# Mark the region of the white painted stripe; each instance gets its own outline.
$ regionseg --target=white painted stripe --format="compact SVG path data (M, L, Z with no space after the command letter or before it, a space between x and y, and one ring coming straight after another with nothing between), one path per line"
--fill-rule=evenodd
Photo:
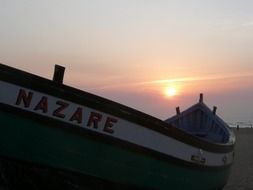
M0 87L1 91L0 96L0 102L18 108L41 115L42 115L71 124L106 135L113 136L120 139L142 146L185 161L192 162L196 162L191 159L192 155L200 156L206 159L205 166L222 166L227 165L232 163L233 159L233 152L227 153L215 153L200 149L184 143L160 133L123 119L115 117L106 113L84 106L68 101L46 94L42 93L9 83L0 81ZM24 89L26 93L33 92L33 96L32 98L31 105L27 108L24 107L23 104L17 105L16 104L17 99L20 89ZM69 107L63 112L66 116L65 118L61 118L53 116L53 112L57 107L56 102L60 100L69 104ZM91 127L87 127L87 123L91 112L96 112L102 115L102 119L99 123L99 127L96 129ZM80 125L75 121L68 120L79 106L83 109L83 121ZM46 96L48 100L48 111L44 113L40 110L34 110L34 109L43 96ZM113 134L103 131L104 126L108 117L116 118L118 122L112 123L114 132ZM226 162L223 161L226 156Z

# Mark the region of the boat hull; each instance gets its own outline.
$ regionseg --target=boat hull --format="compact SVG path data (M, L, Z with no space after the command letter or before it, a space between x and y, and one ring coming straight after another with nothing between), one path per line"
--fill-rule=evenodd
M86 179L85 175L95 179L99 179L107 184L118 184L122 186L128 186L143 189L168 189L168 187L172 189L218 189L223 187L226 183L229 175L230 165L216 168L195 167L192 165L182 164L180 160L168 160L157 157L144 151L137 147L128 148L128 146L120 145L115 141L90 133L71 129L71 133L64 124L51 122L50 120L31 118L27 115L15 112L7 109L6 111L0 111L0 118L1 122L0 129L0 153L1 157L6 159L29 163L28 165L34 165L49 168L54 171L61 171L78 175L78 179Z

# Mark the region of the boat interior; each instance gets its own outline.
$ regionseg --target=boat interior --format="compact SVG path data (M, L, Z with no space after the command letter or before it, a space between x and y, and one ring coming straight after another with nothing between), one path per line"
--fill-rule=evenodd
M208 108L201 100L200 102L181 113L180 112L179 108L177 108L177 113L178 114L173 117L166 120L164 121L190 134L211 142L216 143L226 143L229 141L229 137L230 133L228 125L216 115L216 108L215 106L213 111Z

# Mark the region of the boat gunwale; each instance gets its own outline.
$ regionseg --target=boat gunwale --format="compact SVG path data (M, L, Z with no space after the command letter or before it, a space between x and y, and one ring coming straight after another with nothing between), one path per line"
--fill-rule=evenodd
M213 166L192 162L187 161L158 151L147 148L138 144L132 143L128 141L122 140L118 138L93 131L84 128L78 127L75 125L51 118L47 116L42 116L32 112L25 110L21 110L18 108L3 104L0 103L0 107L3 112L7 113L28 119L32 121L38 122L47 127L51 128L53 127L67 132L76 135L84 137L91 140L95 140L101 143L105 143L112 146L118 147L118 148L146 155L164 162L173 163L177 165L186 167L198 170L209 171L218 171L226 169L231 167L232 163L227 164L218 166Z
M189 134L159 119L137 110L116 102L73 87L58 83L53 81L28 72L23 71L0 63L0 80L8 82L14 84L40 92L60 98L104 112L118 117L125 120L136 123L142 126L170 137L174 138L179 141L211 152L221 153L225 153L233 151L234 147L234 142L229 142L224 144L218 143L211 143Z

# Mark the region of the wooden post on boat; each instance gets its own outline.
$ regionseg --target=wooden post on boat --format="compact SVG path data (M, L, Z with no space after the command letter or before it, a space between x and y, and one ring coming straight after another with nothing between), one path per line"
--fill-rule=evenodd
M213 113L215 116L217 109L217 107L215 105L213 108Z
M176 107L176 114L179 115L180 115L180 107Z
M200 93L199 103L203 103L203 93Z
M176 106L176 115L178 116L181 114L179 105L177 108ZM178 120L178 126L180 129L182 125L183 127L182 123L182 121L179 116Z
M64 74L65 70L65 67L59 65L55 65L53 80L55 82L61 84L63 83Z

